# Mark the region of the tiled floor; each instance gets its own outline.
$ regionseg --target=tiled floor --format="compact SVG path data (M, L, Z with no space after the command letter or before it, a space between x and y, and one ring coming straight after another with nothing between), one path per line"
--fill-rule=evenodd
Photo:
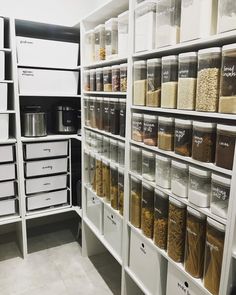
M20 256L19 250L14 241L8 241L0 245L0 294L3 295L91 295L97 295L120 294L120 281L121 271L120 267L110 254L106 253L94 256L89 259L81 256L81 248L75 239L73 233L68 229L57 229L56 231L43 234L36 233L31 236L29 243L29 249L30 253L24 261Z

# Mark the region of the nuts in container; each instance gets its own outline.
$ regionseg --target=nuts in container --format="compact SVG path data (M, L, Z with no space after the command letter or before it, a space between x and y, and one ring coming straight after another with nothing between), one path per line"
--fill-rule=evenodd
M159 117L158 134L158 147L161 149L168 151L172 151L174 147L174 118L164 117Z
M187 156L187 157L191 156L192 142L192 121L190 120L175 119L175 134L174 149L175 153L183 156Z
M135 113L133 113L132 116L132 139L136 141L141 142L143 141L143 114Z
M148 115L144 114L143 119L144 117L143 130L143 142L148 145L155 146L157 145L158 127L158 116L154 115Z
M120 67L120 91L122 92L126 92L127 90L127 63L123 64L121 64Z
M120 67L119 65L116 65L112 66L112 90L113 92L117 92L120 91Z

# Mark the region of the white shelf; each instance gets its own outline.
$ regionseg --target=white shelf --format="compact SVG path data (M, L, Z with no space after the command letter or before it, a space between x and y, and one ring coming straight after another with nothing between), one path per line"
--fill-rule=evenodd
M9 53L13 51L9 48L0 48L0 51L4 51L5 53Z
M0 114L14 114L17 112L13 110L9 110L3 111L5 110L0 110Z
M72 208L82 219L82 208L77 206L72 206Z
M74 211L73 207L69 205L65 205L67 206L56 207L58 208L53 208L42 210L37 211L33 212L27 212L26 215L26 220L38 218L44 217L48 216L53 215L64 213Z
M137 285L145 295L154 295L152 294L151 294L143 284L130 269L128 266L126 267L125 268L126 273L127 273L130 277Z
M216 172L230 176L232 176L232 171L217 166L212 163L208 163L202 162L195 160L190 157L185 157L177 154L172 151L167 151L157 148L159 147L154 146L150 146L145 144L141 142L133 141L135 140L130 140L130 143L141 147L145 149L151 150L151 151L163 154L175 159L183 161L193 165L196 165Z
M76 71L80 70L81 66L71 67L57 67L43 66L31 65L21 64L17 64L17 67L29 68L44 69L59 70L65 70Z
M32 93L20 93L19 96L22 97L64 97L79 98L82 96L78 94L79 95L70 94L72 95L68 94L60 94L62 93L56 94L47 93L49 94L42 93L40 94Z
M113 59L101 61L90 64L84 66L84 68L91 69L89 68L103 67L111 65L113 65L125 63L127 62L127 57L118 57Z
M106 136L114 138L121 141L125 141L125 137L121 137L121 136L110 133L97 129L96 129L89 127L85 126L84 128L91 131L99 133Z
M18 214L17 216L15 215L11 216L3 217L0 218L0 225L2 225L14 223L20 222L22 220L20 216Z
M4 83L13 84L13 80L0 80L0 83Z
M21 137L21 141L24 142L33 142L50 141L55 141L69 139L76 139L80 141L81 141L81 137L80 135L72 134L61 134L57 135L48 135L44 137Z
M113 96L125 96L128 94L125 92L113 92L97 91L84 91L83 94L89 96L94 95Z
M7 144L11 144L16 143L16 139L14 138L10 138L4 141L1 141L0 139L0 144L2 145Z

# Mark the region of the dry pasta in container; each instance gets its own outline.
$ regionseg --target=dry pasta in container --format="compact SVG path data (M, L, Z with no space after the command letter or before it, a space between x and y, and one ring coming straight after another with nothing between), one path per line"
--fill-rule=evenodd
M233 0L219 0L219 5L218 24L218 33L234 30L236 29L236 8L235 1Z
M170 151L172 151L174 148L174 131L175 133L174 127L175 129L174 122L174 118L166 117L159 117L158 120L158 147L163 150Z
M112 208L118 210L118 170L117 166L111 163L110 164L110 200Z
M143 141L143 114L137 113L133 113L132 116L132 139L136 141L141 142Z
M107 66L109 67L104 67L103 70L103 91L106 92L111 92L112 90L112 72L111 67Z
M141 223L141 227L143 234L147 237L152 239L153 238L154 220L154 188L148 184L143 182L142 185L142 208Z
M130 190L131 188L130 197L130 201L131 203L130 208L131 206L130 215L130 220L131 224L137 228L140 228L141 226L141 213L142 195L142 184L140 180L138 178L131 176L130 181L131 179L131 185Z
M151 152L144 150L142 150L142 174L143 178L149 181L155 181L155 154Z
M146 102L146 106L153 107L160 107L161 99L161 59L159 58L153 58L155 59L151 59L147 60L147 85Z
M112 18L105 22L105 51L106 59L110 59L118 56L118 19L116 18Z
M179 197L183 198L187 198L188 196L188 165L184 163L177 161L172 160L171 165L172 169L171 178L171 189L172 193Z
M156 157L156 185L166 189L170 189L171 187L171 158L166 156L164 156L157 154Z
M112 91L115 92L119 92L120 90L120 66L118 65L113 65L112 68Z
M134 64L134 77L133 96L133 103L134 105L138 105L145 106L146 102L146 97L147 77L147 68L146 61L142 60L140 61L135 61Z
M125 64L121 64L120 67L120 91L123 92L127 92L127 63L123 63Z
M144 114L143 119L144 117L143 130L143 143L151 146L155 146L157 145L158 127L158 116L154 115L148 115Z
M140 160L142 157L142 149L139 147L138 147L131 145L130 152L130 167L131 171L137 173L137 174L141 174L142 172L142 161Z
M175 153L183 156L187 156L187 157L191 156L192 144L192 121L190 120L175 119L175 132L174 149Z
M94 30L89 30L89 31L85 33L85 49L86 47L85 54L85 58L86 64L90 64L94 62L95 56L95 35Z
M122 169L118 169L118 174L119 172L118 177L118 204L119 212L122 216L123 215L124 205L124 170Z

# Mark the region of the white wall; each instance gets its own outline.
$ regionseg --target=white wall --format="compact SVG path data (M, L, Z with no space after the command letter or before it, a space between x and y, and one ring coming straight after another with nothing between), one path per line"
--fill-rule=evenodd
M23 19L49 23L54 24L59 24L69 26L71 26L75 24L88 13L104 3L107 0L0 0L0 14L6 16L14 16L12 17Z

